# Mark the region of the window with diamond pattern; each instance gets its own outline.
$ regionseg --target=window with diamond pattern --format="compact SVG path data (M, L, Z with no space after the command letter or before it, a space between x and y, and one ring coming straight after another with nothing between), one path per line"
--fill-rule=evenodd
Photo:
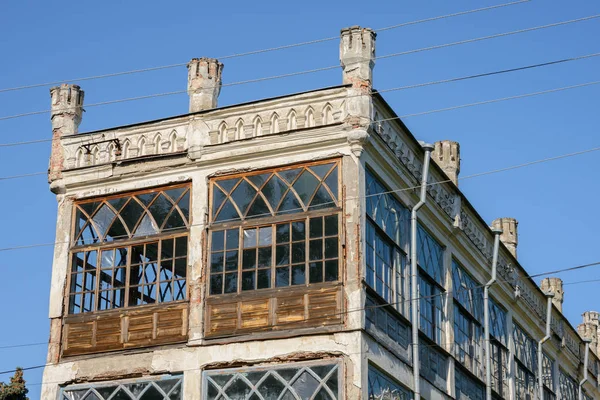
M205 371L203 375L203 399L208 400L276 400L280 399L309 400L315 399L326 400L340 400L340 389L341 377L338 363L316 363L312 364L294 363L272 367L232 369L213 371Z
M259 290L333 282L339 279L340 233L339 178L338 173L339 161L328 160L299 166L293 166L232 176L211 179L211 208L209 278L209 295L217 295L239 293Z
M161 379L153 380L142 380L100 383L93 385L75 385L67 387L62 390L61 400L183 400L182 391L183 377L169 376Z
M69 315L151 304L158 304L186 299L187 242L190 223L189 213L190 205L190 188L187 184L154 189L130 194L76 202L74 206L74 219L73 238L68 286L69 290L68 307Z

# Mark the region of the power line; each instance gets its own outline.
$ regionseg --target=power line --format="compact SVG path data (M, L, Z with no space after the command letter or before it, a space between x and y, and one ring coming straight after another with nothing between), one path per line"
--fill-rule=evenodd
M443 292L425 296L419 296L414 299L405 299L398 301L379 304L371 306L367 306L315 317L305 319L303 322L315 320L320 320L331 317L346 315L355 312L368 311L368 310L400 305L405 303L409 303L415 300L420 300L438 297L451 296L464 292L469 292L474 290L481 289L487 285L485 283L467 288L464 287L457 291L452 289ZM535 275L528 275L531 277L542 275L549 275L558 272L570 271L575 269L579 269L596 265L600 265L600 261L595 263L580 266L567 268L563 269ZM57 365L50 363L22 368L23 371L43 368L47 366L52 366ZM79 358L78 361L87 360L106 357L106 354L100 354ZM298 321L289 321L276 325L279 327L287 325L298 325ZM213 338L220 339L231 337L241 336L238 332L237 334L225 335ZM419 344L419 346L432 347L443 347L443 344ZM12 373L16 372L16 368L12 370L0 371L0 375ZM505 280L499 279L496 281L505 283L512 282L509 280ZM445 345L452 344L454 342L449 342ZM409 344L411 347L413 344Z
M3 349L18 348L25 347L29 347L42 345L46 345L49 343L47 342L37 342L35 343L31 343L12 345L0 346L0 350Z
M469 175L457 178L460 180L464 180L482 176L494 174L526 167L533 165L581 155L593 152L600 151L600 146L579 151L532 161L511 166L479 173ZM7 251L27 249L31 248L53 246L53 245L70 243L70 241L59 241L53 242L0 248L0 252ZM398 193L412 190L419 189L420 185L382 192L374 194L362 196L354 196L346 197L346 200L354 200L378 196L385 194ZM428 183L427 186L431 186L444 183L451 182L450 178L438 182ZM202 223L188 225L191 227L208 227L210 224ZM231 219L220 221L218 222L228 222L238 220L236 219ZM289 211L299 211L304 209L290 209ZM333 203L331 202L327 202L322 205ZM272 215L270 214L264 214L264 216ZM169 230L163 230L164 233Z
M39 171L41 172L36 172L32 173L17 175L2 177L0 177L0 181L5 180L9 180L22 178L36 176L42 175L46 175L47 173L47 171Z
M422 48L375 57L375 59L384 59L433 50L486 40L518 34L553 27L600 18L600 14L596 15L555 23L503 33L471 39ZM284 78L336 69L340 67L339 65L334 65L315 69L265 77L255 79L224 84L224 86L232 86ZM182 94L187 93L187 90L180 90L154 94L146 95L107 101L85 105L85 107L93 107L125 102L143 100L153 98ZM50 113L51 109L47 109L0 117L0 121Z
M591 283L600 282L600 279L594 279L592 280L586 280L571 282L563 283L563 286L568 285L573 285L587 283Z
M594 81L585 83L547 90L519 95L512 96L489 100L471 103L455 106L427 111L416 113L408 114L397 117L390 118L379 120L381 122L403 118L407 118L454 110L476 106L524 98L573 89L600 84L600 81Z
M125 75L147 72L186 66L188 62L132 70L86 77L41 83L8 88L0 89L0 93L5 92L55 85L67 82L78 82L90 80L107 78ZM376 32L380 32L417 24L480 12L529 2L532 0L522 0L459 12L402 23L373 30ZM243 57L253 55L282 50L325 42L338 40L340 36L334 36L292 44L279 46L217 57L220 60Z
M398 87L387 89L377 90L377 93L383 93L418 88L428 86L474 79L525 70L542 67L555 65L568 62L581 60L600 56L600 53L592 53L592 54L556 60L507 69L477 74L458 77ZM53 139L41 139L37 140L9 143L0 143L0 147L9 147L34 144L46 142L49 142ZM317 70L311 70L294 73L295 74L311 73ZM132 98L118 101L129 101L141 98ZM97 105L103 105L107 102L94 104L85 107ZM45 110L33 113L45 113L50 111ZM243 83L248 83L257 81L256 79L251 81L243 81ZM289 76L292 74L278 75L278 77ZM318 70L330 69L330 67L326 67ZM173 92L170 92L163 95L168 95ZM186 91L180 91L179 93L183 93ZM258 78L261 79L270 79L268 78ZM142 97L147 99L147 96Z

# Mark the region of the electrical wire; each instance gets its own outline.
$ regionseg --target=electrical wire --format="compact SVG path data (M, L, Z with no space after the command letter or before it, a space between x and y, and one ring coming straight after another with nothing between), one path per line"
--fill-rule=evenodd
M428 86L474 79L519 71L548 66L600 56L600 53L594 53L586 55L556 60L507 69L458 77L410 85L380 90L375 91L378 93L383 93L424 87ZM38 140L26 141L11 143L0 143L0 147L9 147L34 144L46 142L49 142L53 139L42 139ZM316 70L311 70L298 73L309 73ZM246 84L252 81L244 81ZM356 95L351 95L347 97L353 97ZM49 111L43 111L42 114ZM98 106L102 104L94 104ZM284 76L283 74L278 77ZM252 80L253 82L258 80ZM285 75L289 76L290 74Z
M463 287L457 291L450 290L435 294L426 296L419 296L415 299L408 299L390 303L384 303L371 306L367 306L335 313L304 319L302 323L307 321L320 320L326 318L345 315L356 312L368 311L368 310L400 305L406 303L410 303L414 300L420 300L446 296L453 296L462 292L469 292L475 290L484 288L487 284L481 284L467 288ZM76 358L76 362L106 357L106 353L87 357ZM47 366L52 366L57 365L50 363L23 368L19 368L24 371L43 368ZM569 271L595 265L600 265L600 262L584 265L582 266L572 267L563 269L558 271ZM226 335L215 337L211 337L211 339L222 339L230 337L238 337L243 335L239 334ZM298 321L289 321L276 325L279 327L287 325L298 325ZM419 344L419 346L430 347L443 347L443 344ZM0 371L0 375L12 373L16 372L16 368L11 370ZM555 274L557 271L550 271L551 272L534 275L537 276ZM505 283L513 281L499 279L496 281ZM445 343L450 345L454 344L453 342ZM533 278L533 275L528 276Z
M382 56L374 57L376 59L384 59L422 52L455 46L470 43L518 34L553 27L600 18L600 14L591 16L534 27L508 32L455 42L421 48ZM339 65L331 65L333 66L319 68L311 70L295 72L287 74L270 76L225 84L225 86L232 86L284 78L336 69L340 67ZM102 102L85 105L86 108L139 100L182 94L187 93L187 90L181 90L133 97L106 101ZM53 110L47 109L0 117L0 121L25 117L49 113Z
M0 89L0 93L56 85L67 82L77 82L114 77L119 76L160 70L186 66L188 62L132 70L112 73L85 77L33 84L15 87ZM428 22L485 11L526 3L532 0L520 0L517 1L459 12L402 23L373 30L376 32L380 32L418 24ZM336 40L338 40L340 36L334 36L291 44L256 50L217 57L220 60L243 57L253 55L282 50Z
M545 158L502 168L481 172L457 178L462 181L474 178L513 170L566 158L577 156L593 152L600 151L600 147L594 147L588 149ZM0 248L0 252L50 246L69 243L71 241L58 241L54 242ZM374 194L362 196L352 196L346 197L346 200L357 200L362 198L366 199L370 197L379 196L383 194L388 194L397 193L419 189L420 185L394 190L391 190ZM190 224L189 226L208 228L210 224L204 223ZM432 186L450 182L450 179L440 181L426 184ZM222 223L240 220L238 219L226 219L218 222ZM301 208L287 210L290 211L304 211ZM166 232L170 230L177 230L181 228L175 228L173 229L166 229L161 232ZM259 216L270 216L270 213L256 215ZM321 205L331 204L336 202L326 202Z

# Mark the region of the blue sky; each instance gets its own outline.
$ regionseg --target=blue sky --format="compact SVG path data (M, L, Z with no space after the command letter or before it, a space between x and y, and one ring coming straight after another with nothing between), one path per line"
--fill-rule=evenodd
M60 2L4 1L0 18L0 88L179 63L201 56L214 57L338 35L341 27L357 25L379 28L404 22L501 3L493 0L475 1L332 2L307 0L301 3L276 1L240 2L223 0L218 2L149 1L107 2L64 1ZM506 215L520 220L519 260L531 274L598 261L598 210L600 153L590 154L460 182L461 188L486 221ZM420 141L449 139L461 142L462 161L461 172L463 176L600 145L597 108L600 85L530 98L410 118L404 121ZM375 70L374 87L383 89L515 67L599 52L600 18L586 22L378 61ZM376 43L378 56L597 14L600 10L596 1L531 1L525 4L381 32ZM599 80L600 57L558 65L474 80L387 93L383 95L400 115ZM52 246L0 253L0 312L4 318L0 332L0 346L46 341L49 333L47 316ZM54 238L56 203L44 176L0 181L0 247L52 242ZM224 83L329 66L338 63L338 41L329 42L259 55L224 60ZM186 89L185 66L153 72L82 82L87 104L136 96ZM88 108L80 128L82 132L186 113L187 94ZM297 77L223 88L218 103L226 105L342 83L340 69ZM0 148L0 177L47 170L50 147L48 142L29 146ZM1 143L51 138L51 128L48 113L24 118L0 121ZM0 93L0 117L50 108L48 87ZM600 308L597 299L598 283L566 285L564 312L574 326L580 322L583 311ZM0 370L45 363L46 346L0 349ZM589 279L600 279L600 267L560 275L566 283ZM31 384L41 382L41 369L25 373ZM32 385L31 399L38 399L40 385Z

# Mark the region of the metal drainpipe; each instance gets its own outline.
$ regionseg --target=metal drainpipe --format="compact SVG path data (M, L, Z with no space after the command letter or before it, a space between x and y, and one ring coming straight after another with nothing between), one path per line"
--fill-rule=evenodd
M486 381L486 400L492 400L491 381L491 367L490 344L489 308L489 290L491 286L496 280L497 264L498 258L500 235L504 232L499 228L491 228L494 235L494 243L492 263L492 271L491 278L484 287L484 329L485 351Z
M590 338L584 338L583 340L585 343L585 350L583 370L583 380L579 382L578 395L579 400L583 400L583 393L582 389L584 385L588 378L588 366L589 352L589 348L591 340Z
M552 301L553 296L554 298L554 293L545 293L547 300L546 327L545 335L538 343L538 354L537 358L538 366L538 381L539 399L542 400L544 399L543 388L543 351L542 346L545 342L551 338L551 323Z
M412 327L412 353L414 388L414 400L420 400L420 373L419 350L418 324L419 320L418 307L418 297L417 246L417 211L425 204L427 195L426 188L428 178L430 159L430 155L434 148L434 146L428 143L421 145L425 152L423 164L422 176L420 190L420 201L412 208L411 217L411 305Z

